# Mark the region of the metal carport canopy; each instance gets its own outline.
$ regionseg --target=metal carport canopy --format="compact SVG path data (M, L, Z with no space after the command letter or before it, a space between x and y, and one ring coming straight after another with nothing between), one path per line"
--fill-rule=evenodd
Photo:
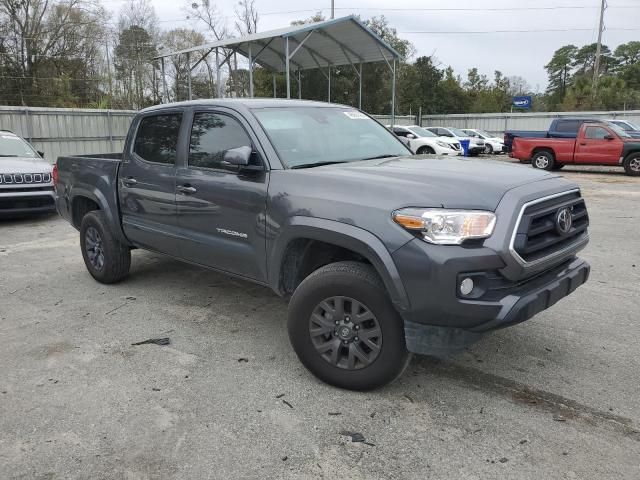
M178 51L163 53L157 57L164 64L164 58L179 55L186 55L189 60L194 52L205 51L201 58L191 66L191 70L208 55L215 51L217 71L227 61L233 53L238 53L249 59L250 96L253 96L253 65L257 64L274 72L285 72L287 83L287 98L290 98L290 79L291 71L297 71L300 83L299 71L318 68L328 80L328 97L330 101L330 71L333 66L352 65L360 80L359 102L361 107L362 64L370 62L386 62L393 75L392 96L392 115L395 111L395 78L396 62L401 55L353 15L330 20L287 27L253 34L241 37L226 39ZM227 52L226 58L220 61L221 49ZM218 72L218 96L222 95Z

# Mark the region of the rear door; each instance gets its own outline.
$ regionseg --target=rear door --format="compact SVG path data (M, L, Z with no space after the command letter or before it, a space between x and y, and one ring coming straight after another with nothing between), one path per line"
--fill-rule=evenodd
M584 136L577 138L574 157L574 163L595 164L605 164L618 165L623 147L623 142L613 131L603 126L591 125L586 124L584 130Z
M265 239L265 219L268 178L268 171L257 148L258 143L251 129L244 119L231 110L219 108L194 111L189 133L188 156L178 170L176 180L176 198L179 224L184 240L181 256L190 261L236 274L260 281L266 280ZM223 159L226 150L247 145L253 149L251 164L262 169L249 171L225 163Z
M183 113L179 111L162 111L164 112L145 115L138 120L135 136L128 146L119 171L119 201L121 210L123 229L129 240L143 247L176 256L178 255L177 226L175 187L176 161L178 157L180 132Z

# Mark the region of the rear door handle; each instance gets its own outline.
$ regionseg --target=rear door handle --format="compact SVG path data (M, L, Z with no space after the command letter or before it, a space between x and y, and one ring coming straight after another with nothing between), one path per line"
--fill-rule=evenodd
M189 185L183 185L177 187L177 191L181 193L188 194L193 194L197 192L197 190L196 188Z
M588 144L586 143L580 143L581 146L585 146Z
M131 177L127 177L122 180L123 185L128 186L133 186L137 184L137 180L135 178Z

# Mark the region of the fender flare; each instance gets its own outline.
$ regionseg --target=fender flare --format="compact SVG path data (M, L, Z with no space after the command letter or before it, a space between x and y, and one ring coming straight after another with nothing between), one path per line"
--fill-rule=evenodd
M282 260L291 241L298 239L311 239L333 244L354 251L369 261L380 276L386 288L393 303L400 312L409 310L410 305L408 297L398 271L390 253L379 238L368 231L352 225L331 220L304 216L293 216L283 228L280 234L275 238L269 257L269 270L268 281L272 288L281 294L279 282L281 272Z
M102 191L97 186L88 188L84 186L75 186L71 191L69 203L69 211L73 217L73 210L72 206L74 201L79 197L83 197L93 201L99 206L101 211L103 211L114 235L123 243L129 245L130 243L123 233L120 222L118 204L112 205ZM81 225L77 225L78 230Z

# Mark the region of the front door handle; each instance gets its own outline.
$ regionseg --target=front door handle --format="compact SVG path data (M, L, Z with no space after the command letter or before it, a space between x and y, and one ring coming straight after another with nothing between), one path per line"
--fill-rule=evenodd
M177 187L177 191L184 194L193 194L197 192L196 188L189 185L183 185Z
M122 181L123 185L128 186L133 186L137 184L137 180L135 178L131 177L129 177L122 179Z

